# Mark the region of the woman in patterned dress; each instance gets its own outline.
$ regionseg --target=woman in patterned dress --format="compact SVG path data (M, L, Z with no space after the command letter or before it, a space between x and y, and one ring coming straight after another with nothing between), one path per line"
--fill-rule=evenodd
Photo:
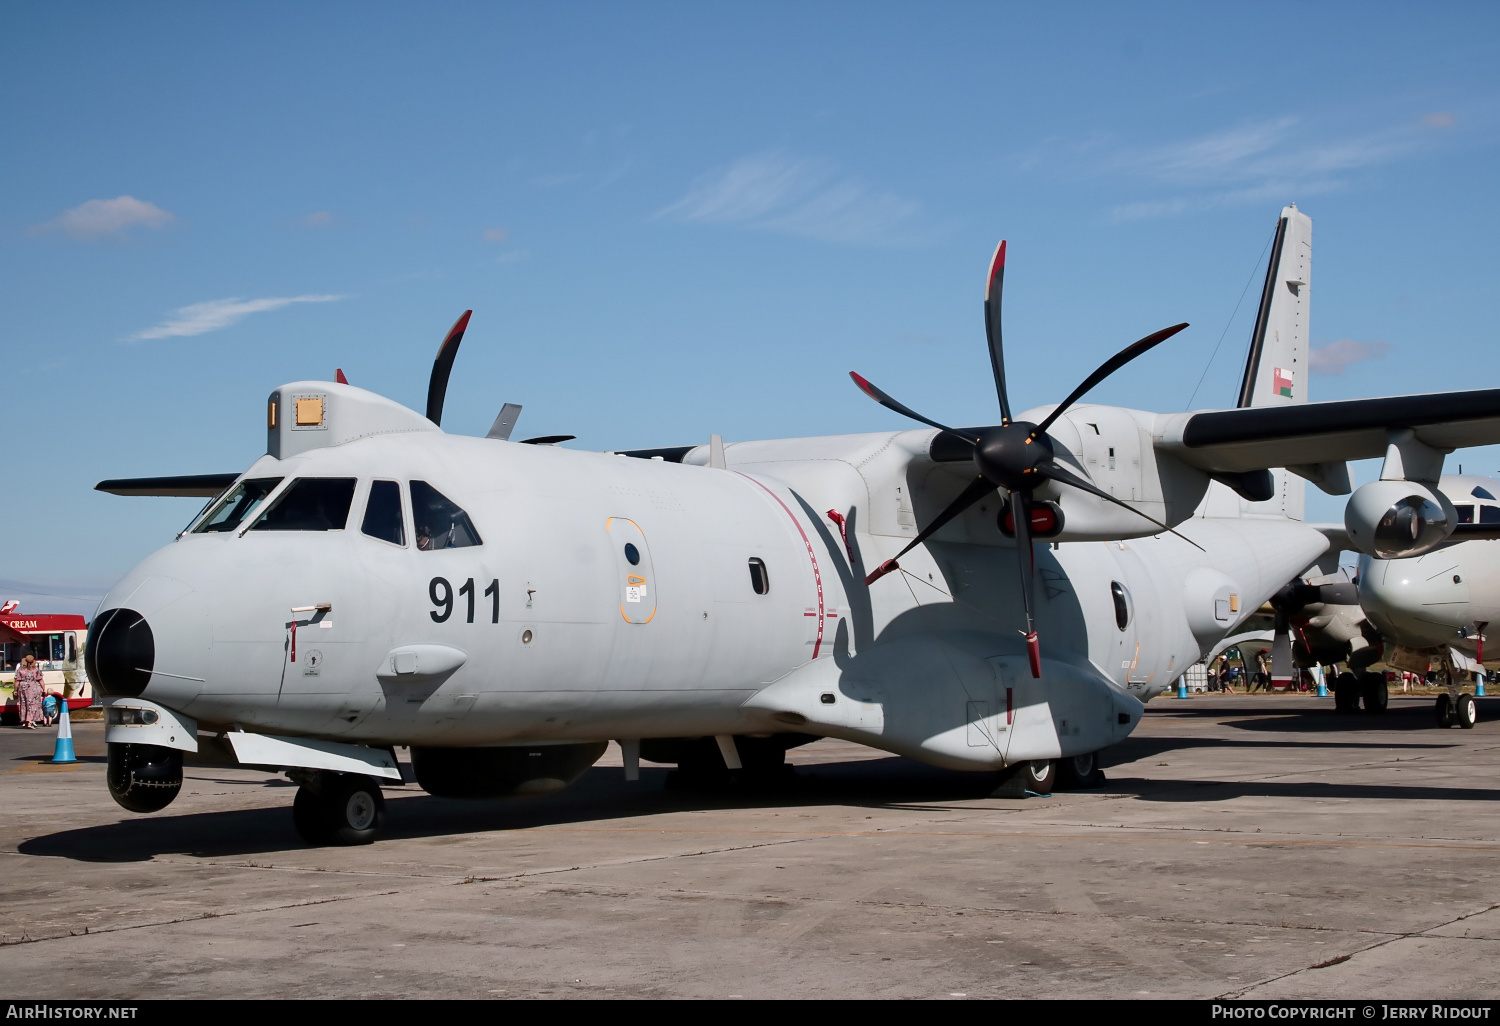
M43 718L42 706L44 677L42 669L38 666L34 655L28 653L16 671L15 680L15 693L21 726L26 729L35 729L35 724Z

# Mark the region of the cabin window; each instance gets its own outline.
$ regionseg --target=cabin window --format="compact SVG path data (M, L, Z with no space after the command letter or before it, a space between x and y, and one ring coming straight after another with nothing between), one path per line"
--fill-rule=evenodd
M1496 497L1482 486L1477 486L1471 490L1471 495L1477 498L1494 501L1496 501Z
M1131 611L1128 593L1123 585L1119 581L1111 582L1111 591L1117 627L1122 632L1126 630L1130 622Z
M301 478L293 481L254 524L252 531L320 531L343 530L346 526L356 484L355 478Z
M483 544L465 511L424 481L413 480L410 484L417 548L425 551L476 546Z
M405 546L404 523L399 484L394 481L377 480L372 483L361 530L366 535L400 546Z
M623 553L628 563L633 566L639 565L640 559L640 553L638 548L632 543L627 542L624 546Z
M194 530L195 533L232 532L249 516L256 511L271 491L283 480L279 477L244 480L235 485L216 505Z
M1500 524L1500 506L1485 505L1481 505L1479 509L1480 518L1480 523L1487 524Z
M757 595L766 595L769 590L769 584L768 571L765 563L760 557L751 557L748 562L749 571L753 590Z
M1474 505L1456 505L1455 508L1457 515L1457 523L1469 524L1474 522Z

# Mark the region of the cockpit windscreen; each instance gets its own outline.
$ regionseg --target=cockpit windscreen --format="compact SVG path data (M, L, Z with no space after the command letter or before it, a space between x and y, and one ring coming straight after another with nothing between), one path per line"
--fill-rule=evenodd
M432 550L476 546L482 544L481 540L465 512L426 482L413 480L410 484L417 548L423 550Z
M345 528L356 484L355 478L301 478L294 481L252 527L252 531L320 531L341 530Z
M257 509L269 493L282 481L281 477L273 478L247 479L240 482L216 504L212 511L200 521L193 533L232 532L252 513Z

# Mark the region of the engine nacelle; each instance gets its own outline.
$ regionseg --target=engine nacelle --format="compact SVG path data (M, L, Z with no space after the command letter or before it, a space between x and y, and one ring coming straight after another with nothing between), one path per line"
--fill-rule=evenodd
M1384 559L1393 559L1417 556L1432 550L1448 538L1457 522L1457 511L1441 492L1413 481L1397 480L1381 480L1368 483L1358 488L1350 498L1345 511L1345 526L1355 547L1365 553Z
M434 796L456 798L486 798L542 794L560 790L573 782L598 760L607 748L607 742L597 742L461 748L411 747L412 766L419 786Z
M183 779L183 752L179 749L152 745L128 743L107 743L107 784L111 795L120 806L132 812L148 813L158 811L170 804L180 792Z

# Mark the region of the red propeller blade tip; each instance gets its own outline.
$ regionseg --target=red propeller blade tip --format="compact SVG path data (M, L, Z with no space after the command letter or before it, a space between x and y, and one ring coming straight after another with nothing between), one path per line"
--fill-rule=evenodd
M348 380L341 368L336 368L336 382L340 384L349 384Z
M862 391L873 398L875 398L873 387L866 378L856 372L849 372L851 378Z
M986 299L993 287L995 279L1005 267L1006 251L1006 240L1001 240L993 257L986 289Z
M1041 674L1039 640L1037 633L1033 631L1025 636L1028 658L1033 679L1041 679Z
M883 563L875 570L866 577L864 583L869 586L882 577L900 568L895 559L890 559Z

